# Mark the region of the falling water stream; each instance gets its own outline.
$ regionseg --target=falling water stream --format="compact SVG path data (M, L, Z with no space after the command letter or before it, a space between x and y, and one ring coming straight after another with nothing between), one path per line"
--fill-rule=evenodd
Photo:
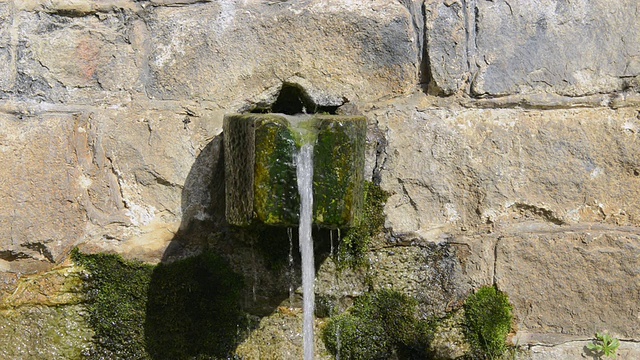
M303 329L304 353L304 360L312 360L314 356L314 279L315 275L314 262L313 241L311 233L312 229L313 213L313 191L312 187L313 173L313 144L305 144L301 148L296 160L296 167L297 183L301 202L299 226L299 238L301 255L302 269L303 307L304 318Z

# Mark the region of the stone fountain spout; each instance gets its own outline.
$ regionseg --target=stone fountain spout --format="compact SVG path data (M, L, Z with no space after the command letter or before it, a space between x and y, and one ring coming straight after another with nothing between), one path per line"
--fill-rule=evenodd
M226 219L232 225L245 226L255 222L275 226L295 226L299 223L300 203L296 179L296 154L304 142L314 142L313 162L313 222L318 226L328 228L345 228L354 225L360 216L363 200L364 151L366 135L366 118L358 116L322 115L305 115L298 117L281 114L233 114L225 116L224 123L226 206Z

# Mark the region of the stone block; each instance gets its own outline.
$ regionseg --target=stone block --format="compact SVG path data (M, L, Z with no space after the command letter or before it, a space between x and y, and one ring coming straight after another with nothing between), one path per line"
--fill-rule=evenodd
M151 10L147 22L151 36L150 74L151 80L147 87L148 93L158 99L202 99L214 101L221 107L238 111L244 104L293 77L302 78L331 98L345 98L351 101L376 99L389 94L405 93L414 88L417 81L418 48L412 34L410 15L401 4L382 0L360 3L332 0L304 2L250 2L243 4L233 1L221 1L202 3L181 7L156 7Z
M325 224L335 228L347 227L357 222L363 205L364 167L364 158L367 120L362 117L356 117L316 116L318 133L314 150L314 175L313 179L314 195L314 218L316 223Z
M498 242L496 252L496 285L509 295L520 330L538 332L592 336L597 331L606 330L622 338L628 339L640 337L640 242L640 234L637 230L609 229L573 230L569 228L555 231L523 233L503 237Z
M550 344L536 345L530 346L529 355L524 357L525 360L555 360L578 359L591 357L594 355L587 356L586 346L593 342L589 341L572 341L567 343L548 345ZM624 359L636 359L640 358L640 345L636 342L632 342L620 341L621 344L617 352L617 358Z
M388 143L382 177L382 186L393 193L387 204L387 223L395 234L421 233L431 237L430 232L468 230L522 221L539 220L552 225L597 222L625 226L640 226L640 207L636 200L640 195L640 154L636 149L640 120L636 109L519 110L507 109L420 109L420 104L417 111L399 106L379 110L382 115L366 114L381 121L381 126L387 126Z
M314 221L317 225L333 228L350 227L357 221L363 200L364 143L366 136L366 119L362 117L320 115L305 118L302 126L311 131L313 135L300 135L292 128L294 120L283 115L269 114L226 115L224 126L226 202L226 215L229 222L236 225L247 225L255 221L269 225L292 226L298 223L300 200L297 184L295 157L301 144L309 137L314 143Z
M450 95L461 89L468 75L469 67L467 57L467 41L466 10L464 1L454 0L456 1L425 1L425 13L426 55L428 59L430 87L429 91L438 94Z
M21 261L32 264L25 268L15 268L14 270L28 271L50 266L64 257L83 234L85 230L85 216L78 198L82 187L86 185L78 173L76 155L72 138L74 119L69 115L58 115L42 116L36 121L22 119L12 116L5 115L0 118L0 161L3 165L0 186L0 191L3 195L3 200L0 204L0 262L6 262L11 270Z
M22 96L56 102L63 101L74 103L90 103L116 97L119 92L135 89L139 83L140 69L135 62L136 58L129 34L131 20L126 13L110 13L97 16L86 16L68 17L55 14L23 12L16 15L19 26L19 36L17 52L17 76L16 91Z
M640 25L637 20L638 4L635 0L627 0L612 2L607 0L567 2L558 0L524 1L491 1L479 0L476 7L476 60L478 71L472 85L472 91L479 95L485 94L494 96L518 93L550 92L572 96L578 96L622 90L629 86L628 81L640 74Z
M11 28L13 20L11 12L10 4L0 2L0 92L8 92L12 90L16 78L15 67L15 56L13 53L11 46Z
M296 183L295 155L297 150L296 142L287 120L283 116L269 115L234 115L225 117L224 127L226 202L226 217L231 224L246 225L255 219L268 225L292 225L297 223L299 210L299 196Z

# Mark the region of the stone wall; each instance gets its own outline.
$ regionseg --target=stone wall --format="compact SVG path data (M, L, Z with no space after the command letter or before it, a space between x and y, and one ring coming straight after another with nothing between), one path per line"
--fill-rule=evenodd
M622 358L640 357L640 45L640 5L634 0L525 1L485 0L299 0L101 0L0 0L0 210L0 299L8 298L24 275L45 272L65 261L75 245L89 252L113 252L152 263L167 258L178 234L199 223L221 224L224 194L220 152L223 115L274 101L284 83L302 88L315 104L367 115L370 125L366 175L392 194L385 208L387 237L370 255L376 283L397 287L432 302L437 313L478 287L492 283L508 294L515 308L518 344L530 346L534 359L568 358L579 352L595 331L608 330L623 340ZM431 288L438 277L424 267L430 258L422 252L435 245L445 248L450 266L440 292Z

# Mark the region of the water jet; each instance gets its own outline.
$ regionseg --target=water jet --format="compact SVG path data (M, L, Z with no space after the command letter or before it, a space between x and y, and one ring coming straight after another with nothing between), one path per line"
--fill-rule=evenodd
M299 239L302 262L304 360L313 359L314 299L314 280L315 276L313 242L311 235L312 225L332 229L348 228L357 224L361 216L364 199L364 152L366 133L366 118L359 116L319 115L307 115L263 114L251 113L226 115L224 120L226 216L228 223L238 226L246 226L257 223L273 226L299 226Z

